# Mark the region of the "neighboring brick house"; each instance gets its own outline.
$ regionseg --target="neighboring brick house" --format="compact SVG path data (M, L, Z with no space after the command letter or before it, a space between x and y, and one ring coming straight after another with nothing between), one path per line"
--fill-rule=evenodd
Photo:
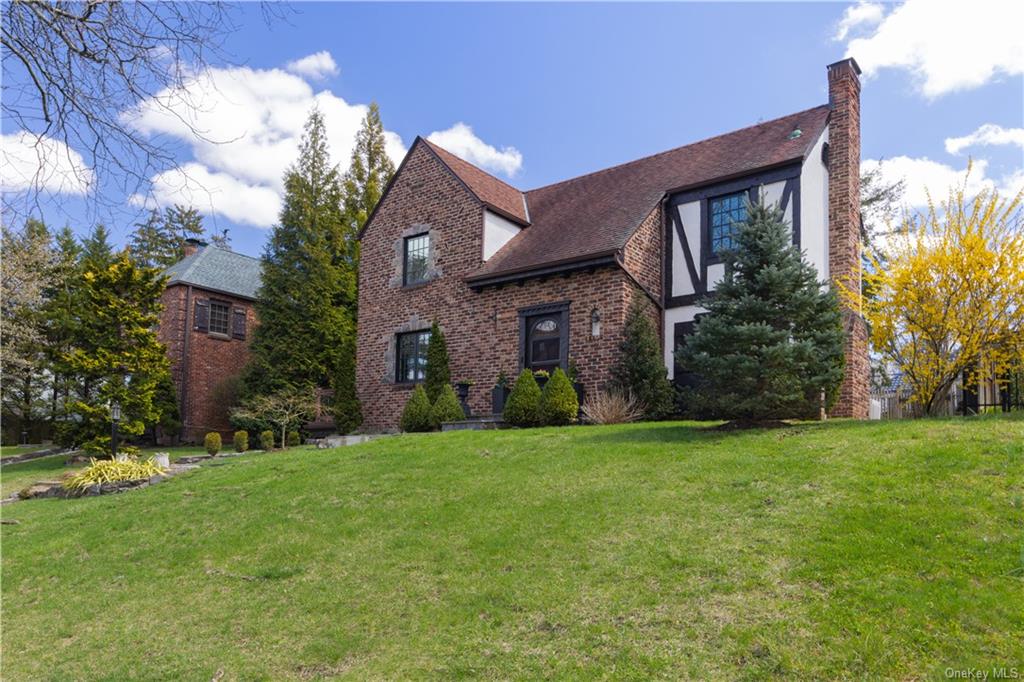
M696 303L724 274L718 251L729 244L731 225L745 216L744 198L759 196L782 207L793 229L793 239L825 279L860 282L859 191L859 68L851 58L828 66L828 104L535 190L520 191L426 140L416 139L360 235L357 383L367 430L394 429L412 386L422 379L430 324L435 318L447 336L452 379L473 381L468 404L476 414L490 413L490 391L500 371L513 378L522 367L545 368L574 364L586 392L602 388L617 357L626 312L633 300L640 300L661 332L667 375L681 383L686 374L674 364L673 353L702 310ZM856 311L845 311L847 371L835 415L866 417L868 398L867 334L863 320Z
M260 285L261 267L259 260L196 240L188 240L185 258L164 271L169 280L162 297L163 310L157 336L167 348L183 424L179 438L187 442L200 442L208 431L218 431L225 437L232 431L228 416L232 395L232 382L237 380L249 358L249 341L256 320L253 304Z

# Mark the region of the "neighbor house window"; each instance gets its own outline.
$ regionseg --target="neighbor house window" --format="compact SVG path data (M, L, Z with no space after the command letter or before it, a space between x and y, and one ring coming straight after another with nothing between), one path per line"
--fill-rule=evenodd
M427 361L427 349L430 337L429 330L398 334L397 339L396 380L401 383L411 383L424 381Z
M210 333L228 335L229 329L230 305L223 302L210 300L209 329Z
M430 248L429 235L425 233L405 238L404 245L403 285L412 285L427 281L428 258Z
M710 251L712 255L718 255L723 251L733 248L738 230L738 224L744 222L747 217L746 205L747 191L710 199L708 212L709 218L709 233Z

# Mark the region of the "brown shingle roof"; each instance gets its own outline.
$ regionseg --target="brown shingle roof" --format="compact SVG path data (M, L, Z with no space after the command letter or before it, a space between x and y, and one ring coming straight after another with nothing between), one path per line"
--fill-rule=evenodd
M460 179L481 202L524 225L528 223L523 193L517 189L431 142L423 138L423 141L441 160Z
M702 185L803 158L824 130L830 110L827 104L589 174L526 192L530 226L522 230L468 279L483 280L499 275L521 272L556 263L568 262L613 252L623 247L631 234L657 204L667 191ZM434 145L430 145L453 171L485 202L510 213L517 190ZM788 136L798 127L803 135L793 139ZM499 196L504 205L496 203Z

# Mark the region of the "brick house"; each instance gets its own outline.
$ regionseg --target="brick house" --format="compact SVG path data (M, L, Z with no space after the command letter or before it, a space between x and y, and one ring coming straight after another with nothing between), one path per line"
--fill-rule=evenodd
M183 424L179 438L187 442L200 442L208 431L216 431L227 437L232 431L227 412L233 401L233 382L237 380L249 358L249 341L256 319L253 305L261 280L260 260L195 240L188 240L185 258L163 272L169 278L162 298L163 310L157 336L167 349Z
M453 380L472 381L469 404L475 414L490 414L490 391L500 371L513 378L522 367L549 369L573 363L586 392L602 388L616 359L627 309L638 299L661 331L667 375L679 384L686 374L674 365L673 352L693 326L700 297L712 290L725 271L717 252L728 246L733 222L744 219L747 196L779 204L792 227L793 239L825 280L860 282L859 184L859 67L849 58L828 66L829 103L682 147L533 190L521 191L428 141L417 137L361 233L357 362L357 383L367 430L394 429L412 386L423 378L430 323L435 318L447 336ZM847 370L834 416L866 417L868 401L867 332L858 311L845 310Z

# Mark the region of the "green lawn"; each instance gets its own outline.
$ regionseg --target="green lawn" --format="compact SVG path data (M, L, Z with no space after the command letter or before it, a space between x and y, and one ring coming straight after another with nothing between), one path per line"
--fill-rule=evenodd
M4 458L14 456L25 454L49 448L46 446L37 444L35 445L10 445L0 446L0 458Z
M945 668L1024 667L1024 420L984 419L812 424L774 431L723 433L684 423L401 436L336 450L299 450L223 460L140 491L96 498L19 502L2 510L21 524L3 526L3 679L304 679L767 678L771 677L945 679Z

